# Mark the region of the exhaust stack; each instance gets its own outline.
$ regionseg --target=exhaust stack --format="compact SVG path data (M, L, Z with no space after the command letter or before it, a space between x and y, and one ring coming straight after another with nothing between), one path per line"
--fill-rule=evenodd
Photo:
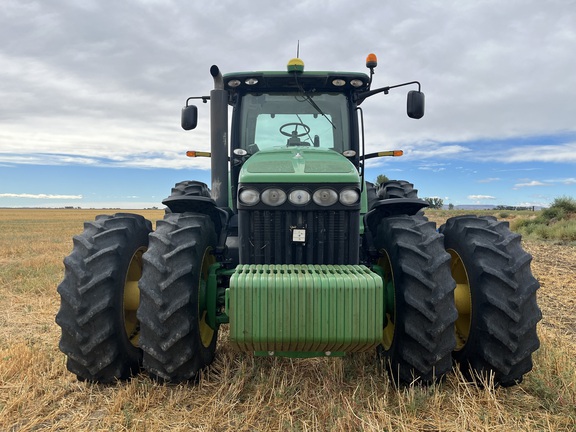
M218 66L214 65L210 68L210 72L214 80L214 88L210 93L211 142L211 171L212 177L211 194L218 207L228 207L229 190L228 167L228 93L224 88L223 78Z

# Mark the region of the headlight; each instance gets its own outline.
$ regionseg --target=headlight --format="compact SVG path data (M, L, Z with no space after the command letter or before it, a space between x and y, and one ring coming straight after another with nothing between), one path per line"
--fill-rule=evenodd
M345 189L340 192L339 199L340 197L340 202L345 205L352 205L358 202L359 198L359 194L357 190L353 189Z
M273 206L277 206L281 205L285 202L287 198L286 194L283 190L276 188L271 188L265 190L262 194L261 198L262 202L268 205Z
M310 200L310 193L304 190L295 190L290 193L288 198L290 202L296 205L302 205L307 204Z
M338 194L334 190L326 188L327 189L319 189L313 193L313 200L317 205L324 206L329 206L335 204L338 200Z
M239 200L244 204L249 206L256 205L260 200L260 195L258 191L254 189L244 189L240 192L239 196Z

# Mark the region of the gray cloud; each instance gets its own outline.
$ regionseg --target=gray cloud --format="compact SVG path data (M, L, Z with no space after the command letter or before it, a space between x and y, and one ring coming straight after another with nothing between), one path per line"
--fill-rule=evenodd
M217 63L223 71L283 69L288 59L296 55L296 41L300 39L300 52L308 70L362 70L365 55L374 51L380 56L374 85L385 85L419 79L427 96L427 115L418 122L405 118L403 90L371 99L364 104L368 142L406 148L406 159L475 158L468 141L576 132L572 105L576 97L576 60L572 52L576 43L576 9L559 0L543 3L533 0L461 2L453 1L377 2L308 2L192 2L171 0L123 1L76 1L4 0L0 10L0 101L0 163L98 164L119 166L208 167L205 161L181 157L190 146L202 151L208 148L208 108L200 106L201 122L198 130L185 134L179 127L179 111L187 96L207 94L211 87L210 65ZM495 156L506 162L542 161L555 162L576 161L576 144L572 143L501 151ZM369 150L381 150L381 146L369 144Z

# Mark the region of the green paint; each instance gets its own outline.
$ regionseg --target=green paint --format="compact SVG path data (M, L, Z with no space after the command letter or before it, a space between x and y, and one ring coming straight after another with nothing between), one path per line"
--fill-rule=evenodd
M344 357L346 353L344 352L327 352L317 351L303 352L287 351L289 352L281 351L255 351L254 354L255 356L264 357L269 357L273 356L275 357L298 358L302 358L325 357Z
M249 183L359 183L360 178L354 165L346 158L333 150L322 148L298 147L283 148L278 147L259 151L249 158L244 164L240 173L239 182L244 184Z
M239 265L232 276L227 294L226 312L230 319L230 342L239 349L245 351L296 353L320 353L324 357L326 352L356 352L370 350L380 343L384 316L384 291L381 277L364 266L356 265Z
M200 311L204 307L207 312L206 315L206 322L212 329L216 329L217 326L221 324L228 323L228 316L224 314L217 315L217 298L224 292L225 288L218 286L218 276L229 276L233 274L235 270L228 270L223 268L221 263L216 263L211 265L208 271L208 278L204 290L205 294L199 298Z

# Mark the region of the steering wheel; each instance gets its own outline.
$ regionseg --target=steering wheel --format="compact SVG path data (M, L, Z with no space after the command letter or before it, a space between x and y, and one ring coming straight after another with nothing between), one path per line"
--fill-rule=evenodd
M283 125L279 128L280 133L284 135L284 136L293 137L300 137L309 134L310 130L311 130L309 126L303 123L293 122L291 123L287 123ZM295 128L293 132L287 132L282 130L290 126L295 126ZM298 135L297 130L298 126L302 126L304 128L304 132L299 134Z

